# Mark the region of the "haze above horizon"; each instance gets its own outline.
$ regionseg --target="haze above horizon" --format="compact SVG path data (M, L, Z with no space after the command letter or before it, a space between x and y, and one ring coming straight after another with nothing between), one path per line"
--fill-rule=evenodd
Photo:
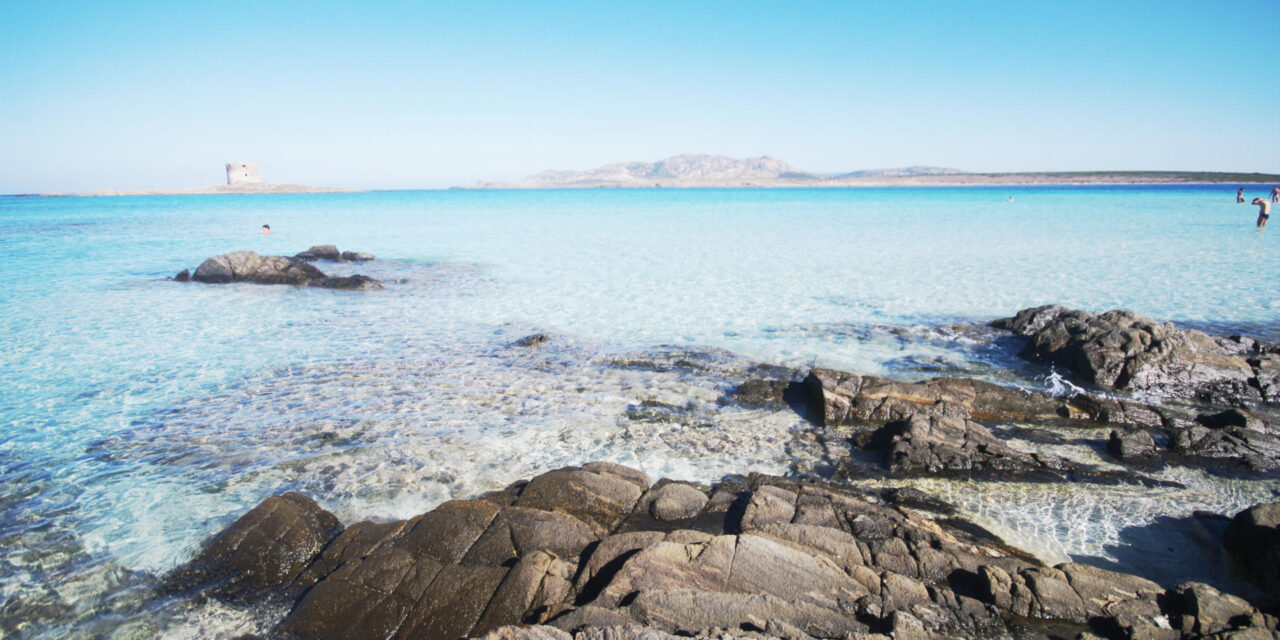
M187 7L161 3L8 3L0 64L0 193L196 187L222 182L223 161L258 160L267 181L353 188L430 188L523 178L548 169L573 170L693 152L743 157L770 155L819 174L916 165L955 167L974 172L1121 170L1186 170L1280 173L1280 109L1275 108L1280 39L1269 34L1280 20L1279 2L1182 3L1093 1L1045 7L1032 3L915 3L863 6L848 3L468 4L464 7L392 3L360 7L324 2L262 6L241 1Z

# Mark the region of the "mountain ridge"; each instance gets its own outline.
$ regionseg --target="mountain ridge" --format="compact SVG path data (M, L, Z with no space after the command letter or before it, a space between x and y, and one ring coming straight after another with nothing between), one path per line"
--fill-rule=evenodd
M479 182L472 188L491 189L652 188L657 187L690 188L784 187L933 186L978 186L1085 185L1200 184L1230 183L1249 184L1280 182L1280 175L1259 173L1187 171L1044 171L1004 173L972 172L952 168L918 165L898 168L868 169L832 174L811 173L768 155L739 159L721 155L687 153L652 162L637 161L613 163L587 170L551 170L532 175L519 182Z
M721 155L686 153L651 162L639 161L612 163L585 170L549 170L534 174L516 183L500 183L481 181L477 186L481 188L582 188L605 187L702 186L765 186L776 183L793 184L817 183L835 179L877 177L901 177L964 174L960 169L919 166L889 169L873 169L826 175L809 172L769 155L739 159Z

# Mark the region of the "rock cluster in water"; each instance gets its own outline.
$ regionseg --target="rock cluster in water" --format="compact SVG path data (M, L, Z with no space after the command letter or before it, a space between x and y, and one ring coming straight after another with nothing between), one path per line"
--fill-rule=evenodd
M284 638L452 640L467 636L537 640L661 638L687 636L774 638L1147 638L1280 638L1280 502L1259 504L1234 516L1221 541L1252 590L1230 594L1198 581L1167 587L1138 576L1072 563L1050 567L954 514L953 507L911 487L875 492L827 481L766 476L730 477L711 487L650 478L633 469L600 462L553 471L474 499L450 501L409 521L342 523L298 493L269 498L214 538L192 562L168 577L172 591L205 593L241 605L275 602L290 612L271 634ZM840 461L835 477L869 473L854 450L872 451L885 477L953 476L975 480L1160 484L1143 471L1162 464L1196 465L1214 471L1273 473L1280 468L1280 426L1272 413L1276 348L1247 340L1213 338L1123 312L1092 314L1044 306L996 324L1028 337L1023 357L1061 365L1088 388L1162 393L1177 402L1157 403L1115 393L1078 392L1060 397L958 377L906 383L817 367L805 374L766 366L722 400L748 407L794 406L827 432L846 434L850 456ZM1106 450L1133 471L1118 472L1009 446L1002 425L1113 426ZM538 347L550 338L538 333L517 344Z
M1199 331L1180 329L1169 323L1161 323L1128 311L1118 310L1097 314L1051 305L1022 310L1012 318L997 321L994 325L1031 338L1020 356L1030 360L1063 366L1086 382L1105 389L1147 393L1225 405L1248 406L1260 403L1280 403L1280 347L1266 346L1244 338L1213 338Z
M366 290L382 288L382 282L364 275L340 276L329 276L308 261L321 260L361 262L373 259L374 255L366 253L341 252L333 245L319 245L291 257L283 256L263 256L251 251L238 251L209 258L200 265L193 274L185 269L173 278L180 282L193 281L212 284L247 282L261 284L284 284L335 289Z
M1172 405L1156 405L1120 399L1084 396L1076 402L1089 405L1092 419L1126 426L1125 430L1114 433L1107 449L1126 461L1144 463L1168 455L1214 463L1231 462L1259 472L1280 468L1280 426L1275 419L1252 410L1280 405L1280 346L1268 345L1243 337L1213 337L1121 310L1097 314L1052 305L1022 310L1013 317L992 324L1030 338L1020 357L1067 368L1080 382L1107 390L1143 393L1191 404L1193 415Z

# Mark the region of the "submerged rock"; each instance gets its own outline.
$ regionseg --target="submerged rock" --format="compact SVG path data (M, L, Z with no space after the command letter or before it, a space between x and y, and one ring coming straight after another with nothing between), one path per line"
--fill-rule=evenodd
M1091 631L1111 637L1195 637L1224 630L1272 633L1276 622L1246 602L1195 584L1168 591L1143 578L1071 563L1050 568L972 525L954 520L933 520L907 506L890 506L854 488L756 475L723 483L707 492L689 484L661 481L653 486L644 474L618 465L595 463L553 471L472 500L451 501L411 520L386 523L361 522L342 529L332 517L301 497L270 498L213 540L198 558L169 579L240 603L275 597L295 604L275 633L285 637L328 639L386 638L448 640L469 636L537 639L650 637L733 634L790 638L900 637L1008 637L1017 619L1051 619L1074 635ZM699 522L702 530L671 528L670 523Z
M374 255L369 253L356 252L346 251L340 252L335 245L318 245L312 247L305 251L295 254L294 258L311 261L316 260L339 261L366 261L374 259Z
M1031 338L1020 355L1025 359L1065 367L1081 380L1108 389L1147 393L1230 406L1250 405L1263 400L1255 368L1239 353L1240 349L1224 347L1221 342L1199 331L1178 328L1128 311L1118 310L1098 314L1051 305L1021 310L1013 317L997 321L992 325Z
M189 278L193 281L210 284L218 284L236 282L249 282L261 284L284 284L339 289L375 289L382 288L381 282L367 276L359 275L341 277L328 276L317 268L300 259L281 256L263 256L251 251L239 251L206 259ZM182 281L185 270L174 279Z
M928 413L983 420L1014 420L1025 421L1054 420L1080 413L1063 400L1045 395L966 378L940 378L918 383L904 383L828 369L813 368L804 382L815 414L821 426L834 426L847 423L901 420L915 414Z
M336 261L340 259L341 255L339 251L335 245L318 245L312 247L305 251L295 254L295 258L306 260L314 260L321 259L325 260Z
M372 260L376 257L373 254L365 252L359 252L343 251L340 255L340 261L362 262Z
M887 423L868 438L867 447L881 451L885 465L896 475L949 476L1008 481L1059 481L1076 480L1112 483L1127 481L1153 485L1157 482L1138 475L1106 471L1048 455L1023 453L1005 444L985 427L971 420L945 415L929 415L915 414L904 420Z
M1156 441L1149 431L1139 429L1130 431L1117 431L1113 430L1110 434L1107 449L1108 453L1118 459L1126 462L1147 463L1158 456Z
M536 333L524 337L518 340L514 343L516 346L527 347L538 347L550 341L552 337L550 334L544 333Z

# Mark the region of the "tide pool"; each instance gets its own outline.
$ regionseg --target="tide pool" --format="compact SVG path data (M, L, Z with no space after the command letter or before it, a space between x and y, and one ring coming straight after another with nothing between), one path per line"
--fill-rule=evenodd
M303 195L0 198L0 328L0 591L13 606L0 613L0 626L21 637L234 635L269 625L271 612L231 612L184 605L161 615L150 591L156 577L190 557L201 541L268 495L300 489L343 518L408 517L452 497L468 497L558 466L607 458L653 474L710 483L727 473L787 473L823 465L823 452L803 438L804 421L790 413L717 409L723 379L614 366L619 360L687 349L709 353L726 370L759 362L799 367L818 365L909 380L955 371L1034 386L1044 370L997 373L1019 365L949 327L1005 317L1024 307L1052 303L1098 311L1121 308L1207 330L1280 340L1280 238L1253 226L1257 208L1234 203L1235 185L1159 187L422 191ZM1228 511L1275 494L1274 483L1218 483L1192 475L1193 492L1135 508L1141 497L1104 492L1080 508L1000 506L997 492L940 489L1015 541L1056 557L1106 555L1123 528L1113 521L1091 528L1071 520L1082 510L1136 523L1200 508ZM367 274L389 282L385 291L360 292L171 282L167 278L211 256L241 249L288 256L318 243L378 255L371 264L318 265L329 272ZM701 432L622 418L643 401L698 404L709 426ZM534 352L511 345L534 331L553 335L548 347Z

